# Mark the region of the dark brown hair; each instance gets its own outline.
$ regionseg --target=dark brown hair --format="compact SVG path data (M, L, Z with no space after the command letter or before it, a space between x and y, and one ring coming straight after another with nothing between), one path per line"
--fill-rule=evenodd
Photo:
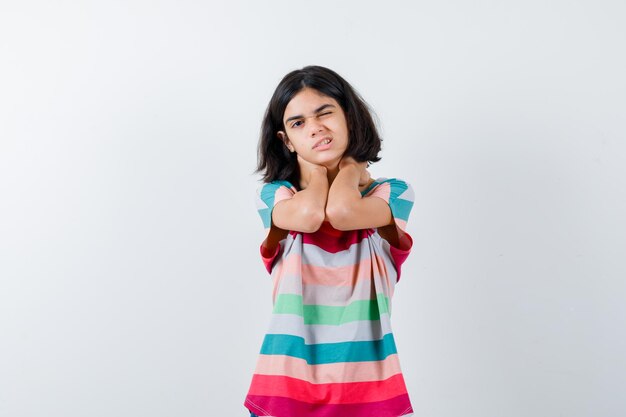
M346 117L348 132L348 147L343 155L351 156L358 162L378 162L382 158L377 156L381 149L382 141L372 117L373 112L369 106L354 88L343 78L335 72L322 66L307 66L301 69L293 71L284 76L276 88L266 109L261 128L260 137L257 151L258 161L257 167L254 173L263 172L263 182L270 182L276 180L287 180L299 190L299 167L296 153L291 153L277 135L278 131L285 130L283 120L285 108L294 96L304 88L311 88L336 100L342 108Z

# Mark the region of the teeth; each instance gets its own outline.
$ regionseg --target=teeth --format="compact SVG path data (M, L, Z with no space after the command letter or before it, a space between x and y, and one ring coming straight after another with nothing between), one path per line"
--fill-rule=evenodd
M330 141L330 139L327 139L321 142L317 145L316 146L316 147L321 145L328 144Z

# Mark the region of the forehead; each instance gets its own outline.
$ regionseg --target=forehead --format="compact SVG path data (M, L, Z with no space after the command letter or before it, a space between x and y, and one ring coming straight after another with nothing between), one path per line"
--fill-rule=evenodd
M341 109L339 105L335 99L329 96L325 95L314 89L310 88L304 88L295 95L290 101L286 107L284 116L287 118L296 115L307 115L312 113L319 107L324 104L333 104L337 109Z

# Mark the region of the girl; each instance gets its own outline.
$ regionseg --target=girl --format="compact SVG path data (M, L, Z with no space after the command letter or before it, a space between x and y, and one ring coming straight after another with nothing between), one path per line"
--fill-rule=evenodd
M273 311L244 404L251 416L296 417L395 417L412 415L413 411L403 377L390 323L391 301L396 283L400 278L401 266L409 254L413 242L405 227L414 201L412 186L400 178L370 178L367 163L380 161L381 141L366 103L347 81L330 69L318 66L308 66L290 73L281 80L270 101L262 125L257 172L264 171L264 184L257 189L257 208L267 233L260 247L261 257L273 283Z

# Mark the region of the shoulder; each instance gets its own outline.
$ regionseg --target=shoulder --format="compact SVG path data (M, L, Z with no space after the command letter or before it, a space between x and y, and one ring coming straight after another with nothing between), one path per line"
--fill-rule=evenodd
M397 177L378 177L366 192L367 195L376 195L383 198L389 202L397 199L401 199L413 202L414 200L414 192L410 183L405 179Z
M295 187L289 181L285 180L275 180L270 182L259 185L256 190L257 195L265 202L272 201L277 197L277 193L281 194L283 197L295 194L297 191Z
M295 188L292 183L287 180L276 180L269 182L260 184L257 188L257 190L262 190L277 189L281 187L285 187L291 189L291 188L295 189Z

